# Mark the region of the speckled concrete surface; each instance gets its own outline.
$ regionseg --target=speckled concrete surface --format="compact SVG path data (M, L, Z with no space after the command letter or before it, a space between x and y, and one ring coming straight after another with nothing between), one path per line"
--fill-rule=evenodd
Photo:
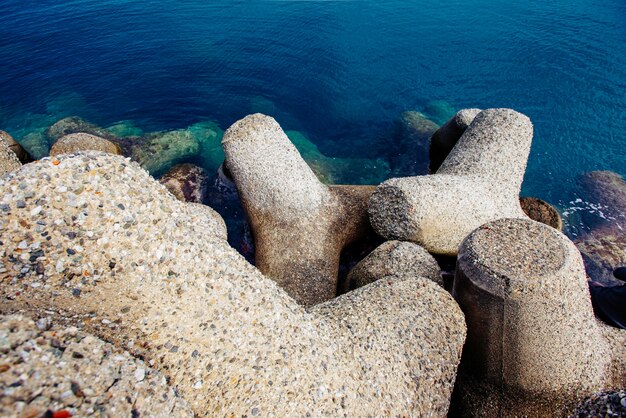
M4 142L8 147L12 151L15 153L19 161L23 164L27 163L31 161L30 157L23 147L17 142L14 139L11 135L4 131L0 130L0 142Z
M429 157L430 160L429 169L431 173L436 172L449 154L465 131L470 125L474 119L481 111L481 109L471 108L460 110L447 122L436 131L430 138Z
M378 247L356 265L350 272L347 279L351 284L350 288L358 288L374 282L382 277L391 276L401 279L415 277L423 277L429 279L443 287L443 281L440 269L436 261L425 249L414 243L397 241L387 241Z
M369 228L367 205L374 186L327 186L321 183L274 119L260 114L253 114L237 122L226 131L222 144L225 152L227 165L235 182L254 233L256 253L255 264L264 274L273 279L302 305L312 305L331 299L336 295L340 251L349 243L366 234Z
M50 156L55 156L61 154L75 153L81 151L98 151L105 152L117 155L121 155L121 150L119 146L107 139L86 133L72 133L59 138L52 146L50 150Z
M22 316L0 316L0 415L7 418L59 416L65 412L65 416L131 417L194 417L189 405L174 392L162 374L120 349L95 337L80 331L74 327L51 327L46 317L35 322Z
M9 148L9 142L4 140L0 140L0 176L18 169L21 167L21 163L14 152Z
M465 416L562 416L585 396L621 384L624 374L616 380L611 371L611 358L622 350L618 347L612 347L594 317L581 256L572 242L555 229L535 221L518 219L501 219L483 225L466 238L460 248L453 294L465 313L468 326L468 336L462 359L461 373L455 394L455 410L460 409Z
M376 232L388 239L393 239L416 242L432 253L450 255L456 255L461 241L472 231L484 223L501 218L527 218L520 207L519 194L531 145L533 129L530 120L525 116L511 109L488 109L478 114L435 175L391 179L381 184L371 197L369 205L370 221Z
M261 274L213 232L213 226L191 206L178 201L138 165L118 156L88 152L78 156L60 155L57 160L42 159L0 179L0 262L0 310L5 313L17 311L60 318L142 358L162 373L198 415L299 416L308 414L332 416L415 415L445 416L465 334L463 315L450 295L428 279L382 280L306 311L273 282Z

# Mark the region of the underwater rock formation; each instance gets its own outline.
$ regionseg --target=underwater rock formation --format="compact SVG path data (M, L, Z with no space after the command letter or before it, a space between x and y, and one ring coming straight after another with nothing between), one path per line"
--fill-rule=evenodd
M609 340L593 314L582 259L574 244L564 235L553 228L534 221L521 219L501 219L483 225L468 236L460 247L453 294L467 317L468 332L455 393L455 412L463 416L488 417L511 416L562 416L585 397L604 389L610 389L624 384L626 380L624 349L626 331L621 331L621 341ZM612 374L613 361L622 365L619 375Z
M204 168L192 164L186 163L174 166L164 175L159 180L177 199L184 202L203 203L207 201L210 177L208 172Z
M322 415L446 415L465 332L463 315L451 296L431 280L417 277L404 280L381 280L307 311L215 235L215 226L191 204L179 202L134 162L109 154L85 153L38 161L0 179L0 204L8 206L0 225L0 292L2 313L21 311L33 317L52 315L136 355L166 376L169 383L199 416L256 415L298 416L313 412ZM272 139L279 128L265 118L263 126ZM281 197L280 190L270 190L270 197ZM286 137L275 146L288 147ZM299 164L295 157L284 164ZM305 182L304 187L325 187ZM304 195L311 195L316 189L307 189Z
M64 136L57 140L52 146L50 150L50 156L55 156L60 154L75 153L81 151L97 151L104 152L116 155L121 155L121 149L117 144L109 140L93 135L85 133L72 133Z
M75 133L84 133L110 140L114 140L118 139L117 137L107 130L85 120L77 116L71 116L59 120L48 128L45 133L49 146L53 146L59 139L67 135Z
M423 246L430 252L438 254L455 255L461 242L471 231L491 220L508 217L527 218L519 204L519 194L531 145L533 130L530 120L525 116L511 109L489 109L481 112L474 120L435 175L391 179L381 184L371 197L369 207L370 221L376 232L387 238L415 242Z
M586 200L591 201L594 208L593 213L586 213L584 219L590 230L577 238L575 243L583 256L587 273L592 280L607 285L618 285L623 284L613 278L613 270L619 267L626 266L626 183L620 174L608 171L593 171L585 174L580 178L580 182L586 194Z
M256 265L264 274L273 279L301 304L312 305L331 299L336 295L340 253L345 246L366 234L369 228L367 213L367 203L374 186L327 186L320 182L274 119L266 115L255 114L238 121L226 131L222 144L226 155L226 163L235 182L254 233L256 256Z
M296 148L302 157L311 168L321 182L328 184L345 184L348 180L354 184L378 184L388 178L390 171L389 164L383 160L379 159L374 160L358 158L347 158L329 157L321 153L317 146L312 142L303 134L297 131L289 131L284 132Z
M96 415L115 416L194 417L190 407L167 383L164 375L123 350L73 327L51 326L47 317L40 318L36 323L26 317L0 315L0 352L2 356L0 367L0 387L2 391L0 406L0 415L9 418L60 416L92 416Z
M399 119L394 122L394 131L391 148L393 152L389 157L394 175L398 176L417 175L428 174L428 151L431 136L436 132L439 126L426 117L423 113L415 111L406 111L401 114Z
M441 274L441 270L436 261L426 250L415 243L395 241L387 241L378 247L356 265L348 275L347 280L351 284L350 288L358 288L364 286L384 277L392 276L398 278L423 277L429 279L443 287L443 282Z

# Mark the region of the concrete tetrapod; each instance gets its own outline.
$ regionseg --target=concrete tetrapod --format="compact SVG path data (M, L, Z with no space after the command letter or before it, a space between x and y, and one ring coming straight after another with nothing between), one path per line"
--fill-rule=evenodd
M371 283L383 277L390 276L403 278L410 277L423 277L429 279L443 287L444 283L441 274L441 270L435 259L423 248L413 243L396 241L387 241L379 246L356 265L349 273L347 279L352 288L358 288Z
M226 163L235 182L254 233L256 253L256 265L264 274L273 279L302 305L313 305L331 299L336 295L338 269L341 250L348 244L365 235L369 228L367 205L375 186L327 186L321 183L274 119L261 114L253 114L237 122L226 131L222 143L226 157Z
M456 256L460 242L472 231L486 222L501 218L526 218L519 204L519 194L531 145L533 130L530 120L525 116L511 109L487 109L478 114L435 175L390 179L379 186L370 199L369 210L371 224L378 233L386 238L417 242L432 253Z
M483 225L468 236L460 247L453 293L466 316L468 334L454 396L454 412L462 416L490 417L511 416L563 416L585 397L601 390L623 385L626 375L624 348L626 331L612 330L608 336L593 315L582 259L574 244L564 235L553 228L531 220L501 219Z
M78 155L60 155L55 161L45 158L0 178L0 205L7 205L0 223L0 299L0 313L21 312L32 317L51 315L130 352L161 372L198 416L302 416L307 414L327 416L422 415L445 416L465 335L463 315L455 301L441 287L427 279L381 280L307 311L215 234L206 214L178 200L144 170L123 157L91 152Z

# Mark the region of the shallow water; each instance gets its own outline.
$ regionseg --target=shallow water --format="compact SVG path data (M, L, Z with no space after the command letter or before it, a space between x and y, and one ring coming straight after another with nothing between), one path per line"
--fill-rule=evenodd
M275 116L285 129L300 131L328 157L379 158L381 149L392 149L393 122L404 110L427 110L430 102L439 101L428 116L440 123L452 110L467 107L511 107L528 115L535 124L535 137L522 194L538 196L562 207L588 207L575 178L582 172L601 169L626 174L626 5L623 0L574 0L566 2L473 0L464 2L388 1L141 1L114 0L32 1L3 0L0 6L0 126L19 139L43 129L66 115L78 115L104 127L126 119L145 131L185 128L197 122L214 121L223 129L250 112L260 111ZM349 171L338 174L341 181L364 182L364 176ZM581 227L579 218L570 218L574 229Z

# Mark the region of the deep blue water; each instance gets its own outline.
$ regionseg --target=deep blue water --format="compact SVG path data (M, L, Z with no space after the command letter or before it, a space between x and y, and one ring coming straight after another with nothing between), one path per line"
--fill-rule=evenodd
M18 139L67 115L77 115L103 126L129 119L146 131L182 128L199 121L214 120L224 129L244 115L258 110L274 115L284 128L302 131L328 156L374 158L388 139L394 120L404 110L422 110L432 100L444 101L456 109L467 107L511 107L528 115L535 124L535 136L523 191L566 208L580 193L575 179L583 171L604 169L626 174L626 4L623 0L520 1L478 0L436 2L420 0L334 1L215 1L43 0L39 1L3 0L0 4L0 126Z

